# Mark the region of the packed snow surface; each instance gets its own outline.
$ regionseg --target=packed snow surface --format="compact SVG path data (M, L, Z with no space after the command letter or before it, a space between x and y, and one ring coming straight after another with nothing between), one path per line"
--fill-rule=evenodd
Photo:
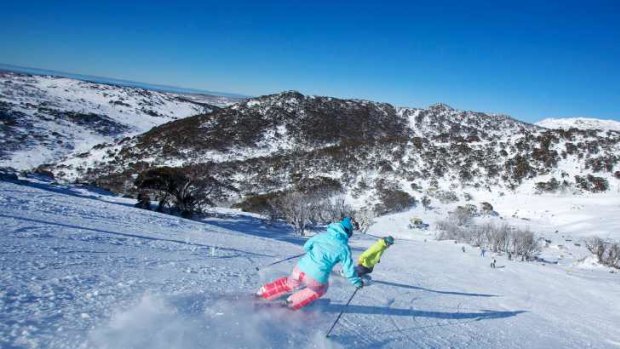
M355 288L344 279L333 275L327 295L302 311L256 307L250 296L262 283L290 272L294 262L286 262L257 272L254 268L302 252L303 238L293 235L285 225L267 223L258 217L224 209L200 222L133 208L133 201L78 187L55 186L38 180L19 184L0 181L0 348L323 348L620 348L620 275L605 268L578 268L571 265L516 262L497 255L497 270L488 267L492 256L481 257L479 250L448 241L433 241L432 231L418 232L406 229L408 217L415 214L431 221L443 215L443 207L427 212L420 210L382 217L371 228L368 235L357 234L351 239L352 251L356 257L378 237L390 233L397 237L396 244L387 251L372 275L374 282L357 293L329 339L325 334ZM539 221L530 216L534 229Z

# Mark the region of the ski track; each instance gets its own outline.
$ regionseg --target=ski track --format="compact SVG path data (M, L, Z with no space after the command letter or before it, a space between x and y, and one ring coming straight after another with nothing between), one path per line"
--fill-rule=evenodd
M250 296L262 283L290 272L294 261L284 263L256 272L255 267L301 252L301 240L282 230L281 226L251 228L257 218L241 216L206 219L204 223L132 208L129 200L93 193L76 193L37 186L0 182L0 311L0 348L199 348L203 347L266 348L300 347L305 348L354 347L359 348L551 348L618 348L620 315L618 275L596 270L575 270L569 273L565 267L497 260L505 268L493 270L488 267L490 258L479 257L476 252L462 253L459 245L449 242L398 239L375 269L373 283L358 292L328 340L323 336L354 289L344 278L332 277L329 291L325 297L302 311L292 312L285 309L255 309ZM375 241L375 237L358 235L350 241L355 255ZM265 229L274 229L273 237L264 234ZM234 231L235 226L246 230Z

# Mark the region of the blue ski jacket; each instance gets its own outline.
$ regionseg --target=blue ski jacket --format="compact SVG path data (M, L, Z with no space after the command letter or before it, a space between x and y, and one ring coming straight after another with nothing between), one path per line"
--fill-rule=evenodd
M305 255L301 258L297 264L298 268L316 280L322 283L327 283L332 269L337 263L341 263L344 276L354 285L359 286L362 282L355 270L353 261L351 251L348 245L348 236L342 224L343 223L333 223L328 226L327 231L311 238L304 244Z

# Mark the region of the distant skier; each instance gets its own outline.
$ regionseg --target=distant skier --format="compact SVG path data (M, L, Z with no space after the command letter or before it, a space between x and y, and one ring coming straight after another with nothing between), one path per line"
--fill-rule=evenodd
M348 241L353 232L353 225L350 217L345 217L341 222L329 224L326 232L310 238L304 245L305 254L294 268L290 276L277 279L262 286L255 295L270 300L276 299L303 286L303 288L295 292L287 298L286 303L289 308L297 310L317 300L327 292L329 275L336 264L341 262L344 276L357 288L363 288L363 283L355 270Z
M483 247L481 247L481 257L484 257L485 255L486 249Z
M496 260L494 257L493 260L490 265L490 267L494 269L495 267L496 269Z
M365 251L358 257L358 264L356 268L357 273L359 277L372 273L375 265L380 262L381 257L386 250L392 245L394 244L394 239L391 235L378 240Z

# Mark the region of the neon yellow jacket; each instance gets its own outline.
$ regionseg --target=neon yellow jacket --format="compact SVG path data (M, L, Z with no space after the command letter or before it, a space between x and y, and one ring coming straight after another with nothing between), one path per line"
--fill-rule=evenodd
M387 248L387 244L385 243L383 239L380 239L372 245L358 257L358 264L363 266L367 268L373 268L379 262L382 255Z

